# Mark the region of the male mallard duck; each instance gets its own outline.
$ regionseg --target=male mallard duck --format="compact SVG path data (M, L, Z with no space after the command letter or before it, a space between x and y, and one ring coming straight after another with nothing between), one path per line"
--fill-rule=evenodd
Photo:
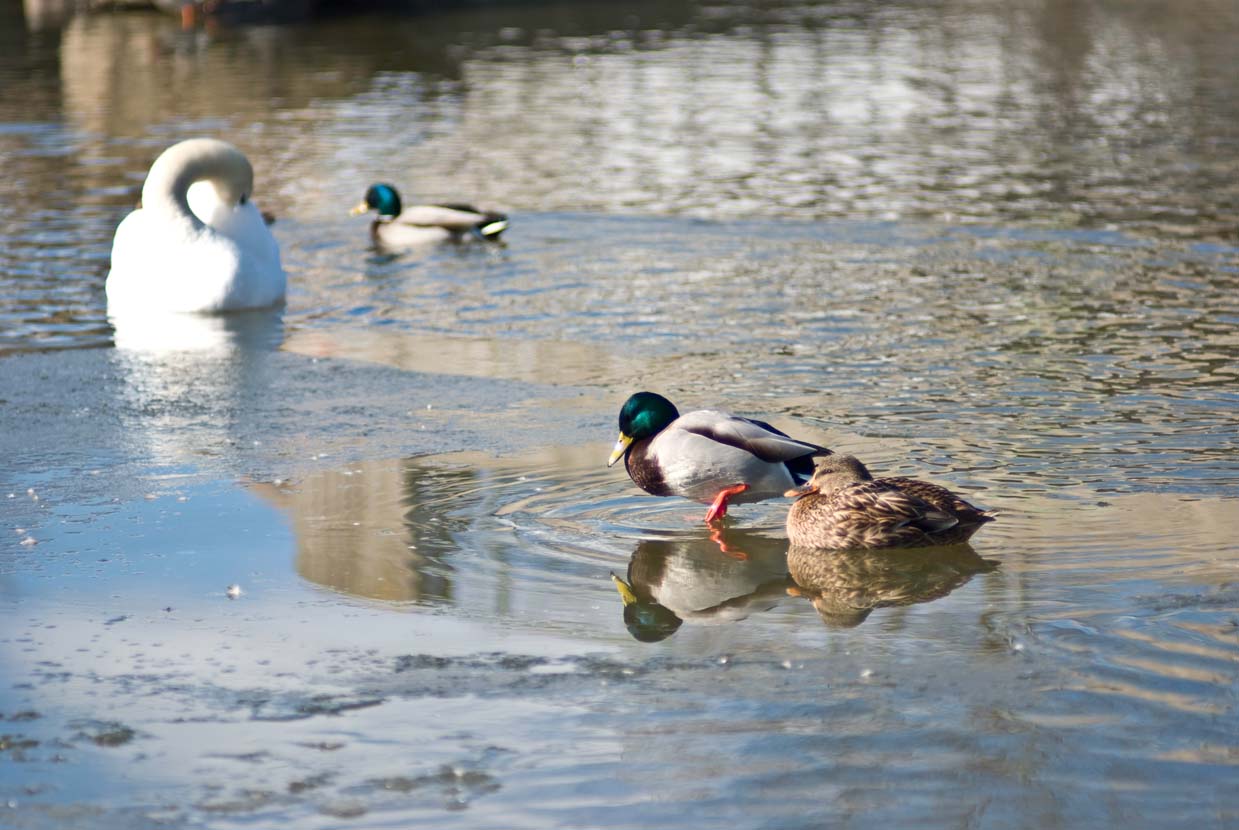
M808 484L784 494L797 499L789 511L786 527L791 544L803 547L832 549L902 547L957 544L966 541L985 523L994 520L994 514L975 507L945 488L926 482L900 477L875 479L856 457L835 455L820 460Z
M351 210L355 216L374 210L379 214L371 226L371 235L376 242L391 247L411 247L449 241L459 241L467 234L483 240L498 241L500 235L508 226L507 216L501 213L483 211L465 204L435 205L418 205L404 208L395 187L381 183L369 186L362 201Z
M788 487L801 484L811 476L814 456L830 455L830 449L793 439L768 424L709 409L680 414L668 399L652 392L638 392L627 399L619 415L619 438L607 464L611 466L623 456L628 474L639 487L654 496L680 496L711 505L704 518L707 523L725 516L729 502L750 503L781 496Z
M270 307L284 301L286 281L277 244L252 200L253 170L247 158L233 145L209 137L183 141L165 150L152 165L142 188L141 206L125 217L114 234L110 272L106 282L109 315L133 312L192 312L207 313Z

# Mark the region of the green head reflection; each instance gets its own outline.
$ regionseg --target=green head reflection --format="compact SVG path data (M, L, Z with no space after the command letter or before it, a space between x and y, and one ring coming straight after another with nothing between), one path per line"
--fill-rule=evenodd
M668 638L678 630L683 621L672 611L652 600L643 601L637 597L631 586L612 572L611 577L623 601L623 620L630 634L637 640L643 642L657 642Z

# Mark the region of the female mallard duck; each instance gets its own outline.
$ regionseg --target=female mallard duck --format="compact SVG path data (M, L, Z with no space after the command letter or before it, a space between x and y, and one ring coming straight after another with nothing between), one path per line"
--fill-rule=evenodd
M187 312L208 313L271 307L284 301L286 281L277 244L253 200L253 170L247 158L235 146L216 139L198 138L177 143L160 154L150 169L142 189L141 206L126 217L115 231L110 270L106 283L109 315L116 316L131 312Z
M957 544L967 541L983 524L994 520L994 514L971 505L945 488L926 482L900 477L875 479L855 456L836 456L820 459L808 484L784 494L797 499L790 509L786 523L789 539L794 546L830 549L908 547Z
M781 496L787 488L805 482L812 473L814 456L830 455L830 449L793 439L768 424L713 410L694 411L681 415L668 399L652 392L638 392L625 401L619 416L620 435L607 464L611 466L623 456L629 477L644 491L656 496L680 496L711 505L704 518L707 523L725 516L729 502L750 503Z
M376 242L391 247L411 247L449 241L459 241L467 234L483 240L497 241L508 225L507 216L501 213L483 211L468 205L459 204L441 205L418 205L404 208L395 187L380 182L369 187L362 202L351 210L355 216L374 210L379 214L371 226L371 235Z

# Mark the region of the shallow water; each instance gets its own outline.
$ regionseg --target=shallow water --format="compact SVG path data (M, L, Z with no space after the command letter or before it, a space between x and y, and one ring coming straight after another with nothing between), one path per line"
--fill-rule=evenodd
M1004 3L532 6L423 17L347 17L313 24L178 32L173 21L145 13L78 17L61 28L28 30L15 3L0 8L0 568L0 824L22 827L698 827L710 820L737 826L1235 826L1239 657L1239 394L1237 14L1231 4ZM716 534L701 524L702 506L644 495L605 461L622 398L645 386L687 405L725 406L865 459L874 469L940 480L1002 514L967 546L924 556L841 555L807 569L786 547L782 502L739 507ZM112 229L134 202L151 157L173 140L205 131L232 139L250 154L291 278L284 312L112 328L102 298ZM513 212L507 245L381 254L346 210L380 177L426 199L472 198ZM627 618L610 574L630 582L641 606Z

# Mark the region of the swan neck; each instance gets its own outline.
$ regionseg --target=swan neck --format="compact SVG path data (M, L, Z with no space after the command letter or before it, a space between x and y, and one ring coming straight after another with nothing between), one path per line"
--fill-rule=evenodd
M164 171L153 169L145 182L142 193L143 209L152 211L189 223L196 231L205 227L203 221L191 211L188 199L188 191L191 185L202 177L193 169L187 168L174 175L169 175Z
M228 205L234 205L252 191L253 170L245 156L232 145L214 139L198 138L181 142L168 149L156 159L149 172L143 188L143 206L163 214L167 218L188 222L195 230L205 227L203 219L194 213L189 201L189 187L198 181L209 181L215 188L220 199Z

